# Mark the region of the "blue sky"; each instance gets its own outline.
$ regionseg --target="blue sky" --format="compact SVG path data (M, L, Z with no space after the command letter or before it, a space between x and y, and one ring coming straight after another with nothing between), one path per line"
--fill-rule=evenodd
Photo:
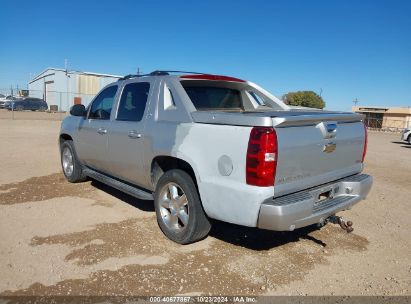
M230 1L156 1L37 1L1 0L0 8L0 88L7 88L11 85L25 87L30 76L39 73L47 67L64 67L64 58L68 59L70 69L122 75L136 72L138 66L144 72L160 69L173 69L206 72L234 76L255 82L279 96L290 91L305 90L321 91L329 109L350 110L353 99L358 98L360 105L391 106L411 106L411 1L405 0L377 1L331 1L308 0L292 1L246 1L242 0Z

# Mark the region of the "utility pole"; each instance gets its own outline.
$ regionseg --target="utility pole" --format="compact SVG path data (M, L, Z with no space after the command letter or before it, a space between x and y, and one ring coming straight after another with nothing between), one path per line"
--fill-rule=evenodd
M69 78L70 76L68 74L68 61L69 60L65 59L66 83L66 105L70 106L69 99ZM60 113L62 110L62 104L61 95L60 93L60 98L59 109Z
M356 97L354 101L353 99L354 106L358 106L357 105L359 102L357 98Z
M140 68L138 66L137 71L137 75L140 75Z
M321 98L322 94L323 90L324 89L320 88L320 93L319 95Z

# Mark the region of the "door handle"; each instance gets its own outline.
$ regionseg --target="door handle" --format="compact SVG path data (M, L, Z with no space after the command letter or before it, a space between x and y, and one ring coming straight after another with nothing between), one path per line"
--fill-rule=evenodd
M141 134L136 132L137 131L131 130L133 131L129 131L128 136L130 138L136 139L141 138L142 135Z
M106 134L107 133L107 129L101 128L99 128L97 132L102 135Z

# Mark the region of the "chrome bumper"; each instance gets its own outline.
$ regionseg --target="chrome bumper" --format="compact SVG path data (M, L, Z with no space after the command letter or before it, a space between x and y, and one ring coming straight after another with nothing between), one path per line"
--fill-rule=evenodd
M313 188L277 198L271 198L263 202L260 208L257 227L263 229L281 231L289 231L317 223L321 223L329 216L343 210L350 209L353 205L366 198L369 192L373 182L373 178L366 174L359 174ZM329 198L319 201L319 195L326 192L330 193Z

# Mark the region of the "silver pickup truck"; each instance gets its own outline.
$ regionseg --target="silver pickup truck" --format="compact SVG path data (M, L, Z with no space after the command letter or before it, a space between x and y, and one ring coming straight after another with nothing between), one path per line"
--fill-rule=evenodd
M63 172L69 182L80 182L89 177L109 185L139 199L154 201L158 224L168 238L183 245L205 238L211 227L210 218L246 226L279 231L288 231L314 224L324 225L339 211L348 209L366 197L372 185L372 177L362 173L367 144L367 133L360 114L291 108L256 84L236 78L216 75L188 73L184 74L156 71L147 75L129 75L103 88L86 109L83 105L74 105L70 111L71 115L62 121L59 141Z

